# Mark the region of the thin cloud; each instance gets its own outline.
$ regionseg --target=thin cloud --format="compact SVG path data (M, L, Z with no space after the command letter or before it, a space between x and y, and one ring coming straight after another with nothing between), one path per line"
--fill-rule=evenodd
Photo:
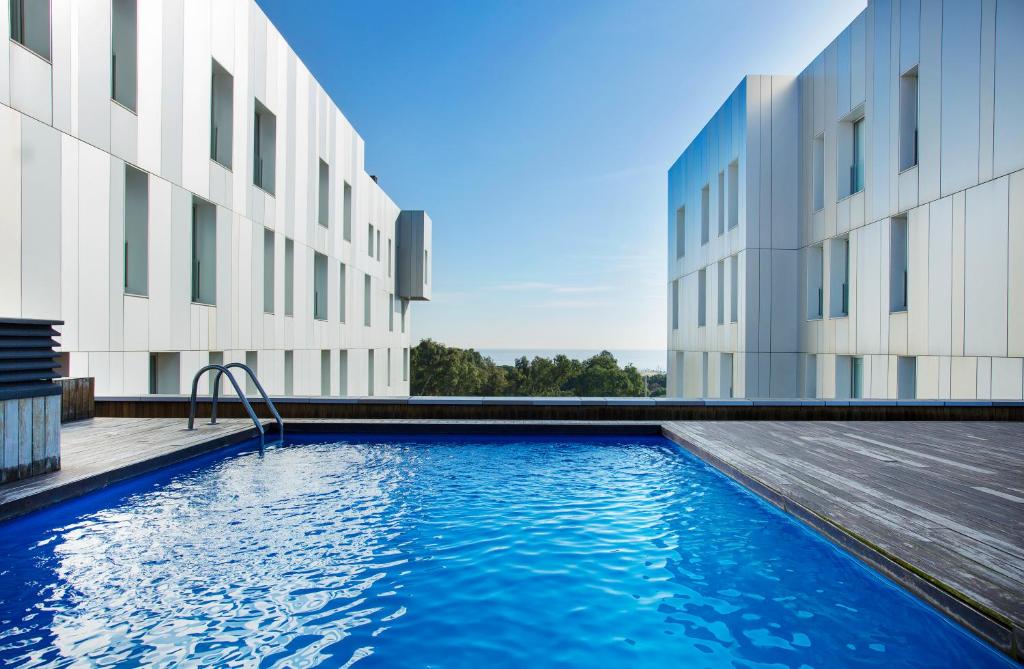
M514 292L549 292L557 294L575 294L601 292L609 290L608 286L596 285L570 285L541 282L525 281L500 284L494 286L494 290Z

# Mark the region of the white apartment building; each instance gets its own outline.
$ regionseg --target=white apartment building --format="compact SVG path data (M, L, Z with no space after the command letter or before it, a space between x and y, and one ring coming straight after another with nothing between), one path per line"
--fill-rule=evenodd
M798 76L747 76L668 172L668 395L686 397L942 399L1022 399L1024 392L1024 3L1019 0L870 0L866 9Z
M208 363L244 362L253 368L272 395L408 395L409 389L410 302L430 299L431 221L422 211L402 211L364 170L364 142L253 0L4 0L0 16L0 316L63 319L61 342L69 375L95 377L98 396L190 392L194 372Z

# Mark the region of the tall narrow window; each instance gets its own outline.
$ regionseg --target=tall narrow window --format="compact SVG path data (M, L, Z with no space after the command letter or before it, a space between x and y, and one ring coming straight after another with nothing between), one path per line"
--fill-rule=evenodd
M294 395L294 352L290 350L286 350L284 353L284 391L286 396Z
M851 366L850 377L851 375L850 398L855 399L859 399L863 397L863 357L852 357L850 360Z
M370 327L372 323L372 293L371 278L369 274L364 275L364 327Z
M684 257L685 253L685 206L677 208L675 226L676 236L676 259Z
M212 305L216 304L216 209L213 205L193 196L192 213L192 302Z
M865 136L865 122L863 117L852 123L852 162L850 170L850 193L854 194L862 191L864 187Z
M258 351L246 351L245 358L245 363L252 371L258 378L259 371L258 362ZM245 374L246 378L245 385L245 392L250 395L255 394L257 390L251 378L248 374Z
M408 312L409 301L404 299L401 302L401 332L406 333L407 312Z
M849 240L848 236L834 238L831 242L830 265L830 317L843 317L848 315L849 311L850 290L849 269Z
M402 380L406 383L409 379L409 367L410 351L408 347L403 350L403 375Z
M320 394L323 396L327 396L331 395L331 354L329 350L321 350L321 383Z
M897 389L898 399L916 399L916 373L917 361L916 357L897 357Z
M137 83L137 0L113 0L112 5L111 30L111 98L132 111L136 110ZM38 4L50 4L47 2Z
M50 0L10 0L10 29L11 39L37 54L46 60L50 60Z
M374 255L374 248L375 230L373 224L368 224L368 239L367 244L368 256L373 257Z
M386 352L386 386L391 387L392 367L392 349L387 347Z
M733 354L729 353L722 353L719 357L720 366L719 391L720 397L725 398L731 398L734 396L733 379Z
M286 238L285 243L284 271L285 313L286 316L293 316L294 312L294 244L293 240Z
M735 324L738 320L738 255L733 255L730 259L730 322Z
M327 163L321 159L319 163L318 213L318 224L323 227L329 227L329 209L330 177L330 169Z
M706 325L706 303L707 299L706 278L706 268L698 270L698 326L702 327Z
M319 253L314 253L313 274L313 293L314 319L321 320L327 320L328 316L327 262L327 257Z
M918 70L916 66L900 77L900 134L899 151L900 171L908 169L918 164Z
M367 396L374 396L375 384L375 353L373 349L368 349L368 362L367 385Z
M718 175L717 203L718 215L718 236L724 235L725 230L726 213L725 186L725 171L720 171Z
M343 187L343 237L345 241L351 242L352 236L352 210L353 206L352 197L352 189L350 183L344 182Z
M341 323L345 323L347 319L347 296L346 265L340 262L339 271L339 319Z
M125 170L124 243L124 288L126 293L137 295L148 295L148 177L146 173L126 165Z
M394 294L389 294L388 310L389 316L388 323L389 321L389 332L394 332Z
M720 261L717 265L717 324L724 324L725 312L725 292L724 288L725 280L725 261Z
M890 244L890 312L896 312L907 311L908 305L908 227L906 216L899 216L891 219Z
M211 118L210 159L229 169L232 165L233 101L233 77L214 59L212 63L211 86Z
M347 396L348 392L348 350L339 350L339 395L343 396Z
M679 327L679 281L674 279L671 283L671 289L672 329L677 331Z
M149 389L151 394L180 394L180 352L159 352L150 354Z
M264 245L263 286L264 312L268 314L273 314L275 306L275 237L274 232L268 229L264 229Z
M254 147L253 184L272 195L275 191L275 171L276 131L276 117L258 100L254 100L254 134L253 139Z
M812 205L813 211L818 211L824 208L824 134L822 132L813 138L812 157L813 200Z
M378 229L376 232L376 260L379 261L381 260L381 231Z
M392 257L392 241L389 237L387 245L387 273L388 277L392 277L392 264L393 266Z
M731 161L728 167L728 184L727 188L728 208L728 228L732 229L738 226L739 200L739 184L738 159Z
M822 319L824 311L823 256L823 246L819 245L809 246L806 252L807 303L807 320Z
M710 202L710 197L709 186L705 185L701 191L701 244L704 245L708 243L710 235L710 214L709 210Z

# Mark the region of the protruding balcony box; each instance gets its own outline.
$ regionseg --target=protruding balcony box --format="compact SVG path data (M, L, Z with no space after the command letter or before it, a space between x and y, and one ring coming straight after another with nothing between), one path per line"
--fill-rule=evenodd
M60 469L61 388L52 380L59 376L55 348L58 344L53 338L60 334L53 328L62 321L0 318L0 436L0 481L10 481Z
M400 213L397 226L397 270L398 292L400 298L411 300L430 300L431 296L430 286L432 269L431 221L424 211L405 210Z

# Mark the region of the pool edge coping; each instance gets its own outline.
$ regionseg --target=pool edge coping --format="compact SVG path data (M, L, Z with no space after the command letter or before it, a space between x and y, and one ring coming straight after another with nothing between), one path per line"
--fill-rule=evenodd
M803 505L776 487L748 474L676 432L670 423L662 423L662 435L677 446L718 471L851 555L882 576L908 591L919 600L946 616L1011 659L1019 663L1024 662L1024 630L1009 619L925 571L896 556L827 516L818 513Z

